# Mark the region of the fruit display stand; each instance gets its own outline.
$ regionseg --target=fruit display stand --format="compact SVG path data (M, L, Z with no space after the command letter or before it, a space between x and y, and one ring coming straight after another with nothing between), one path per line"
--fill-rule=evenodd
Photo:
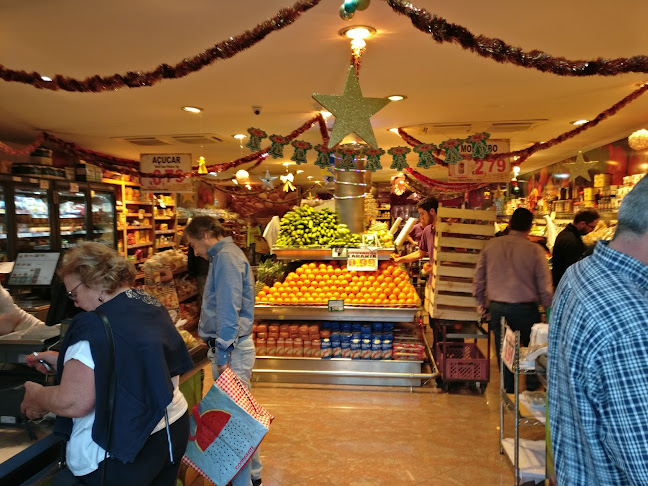
M480 322L481 317L477 310L477 303L472 294L472 281L481 250L489 239L495 236L496 211L469 210L440 207L437 213L435 245L433 256L433 272L431 284L426 287L426 307L433 322L435 334L435 354L440 373L437 383L447 392L450 382L473 382L482 394L489 379L490 334ZM479 339L487 339L486 354L485 356L476 344ZM464 339L463 343L453 342L452 339Z
M382 261L376 271L349 271L341 257L332 256L336 250L328 249L282 250L276 253L278 258L292 259L313 256L313 252L318 252L321 261L304 263L286 276L285 280L259 292L255 309L256 334L257 358L253 372L253 381L300 383L403 386L419 386L436 375L421 372L427 349L421 326L413 322L420 309L420 301L403 270L385 261L389 258L387 251L378 256ZM273 327L279 339L271 338ZM273 295L285 295L286 301ZM341 342L336 345L336 333ZM321 262L327 258L335 261Z

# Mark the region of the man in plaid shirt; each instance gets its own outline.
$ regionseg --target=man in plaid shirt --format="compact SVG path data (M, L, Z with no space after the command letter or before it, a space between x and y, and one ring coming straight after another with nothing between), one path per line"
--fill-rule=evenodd
M624 199L619 210L617 230L612 242L598 242L593 255L571 266L561 280L554 299L549 330L548 380L549 421L558 485L610 486L615 485L648 485L648 210L648 178L643 178Z

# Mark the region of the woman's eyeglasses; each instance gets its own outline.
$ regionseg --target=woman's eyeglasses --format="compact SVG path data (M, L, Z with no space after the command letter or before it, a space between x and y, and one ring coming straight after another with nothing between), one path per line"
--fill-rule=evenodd
M80 283L67 293L67 295L71 300L76 302L77 298L76 290L81 284L82 286L82 282L80 282Z

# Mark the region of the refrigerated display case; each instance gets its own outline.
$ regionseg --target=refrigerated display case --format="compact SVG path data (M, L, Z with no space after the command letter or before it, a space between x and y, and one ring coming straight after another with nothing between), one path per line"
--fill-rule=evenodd
M7 255L8 251L7 242L7 233L8 235L7 221L5 205L5 193L4 189L0 185L0 262L7 261Z
M16 252L53 250L52 233L52 224L54 220L51 216L51 194L47 184L40 186L29 186L20 184L15 186L13 202L15 207L16 223Z
M108 245L113 248L116 248L115 243L117 238L116 229L115 192L110 187L102 191L98 190L92 190L91 195L91 220L92 224L91 229L90 240L100 242Z
M57 190L57 195L59 214L59 218L61 241L61 249L67 249L76 246L78 243L87 239L86 215L87 217L86 194L82 192L73 192Z

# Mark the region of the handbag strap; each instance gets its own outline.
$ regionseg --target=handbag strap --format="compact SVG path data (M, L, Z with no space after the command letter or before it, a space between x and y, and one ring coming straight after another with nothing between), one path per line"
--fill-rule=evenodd
M102 310L96 309L95 311L102 320L108 344L108 353L110 376L110 380L108 392L108 414L107 433L105 453L102 469L102 476L101 485L105 484L106 461L108 456L114 410L116 387L115 347L111 325L106 315Z

